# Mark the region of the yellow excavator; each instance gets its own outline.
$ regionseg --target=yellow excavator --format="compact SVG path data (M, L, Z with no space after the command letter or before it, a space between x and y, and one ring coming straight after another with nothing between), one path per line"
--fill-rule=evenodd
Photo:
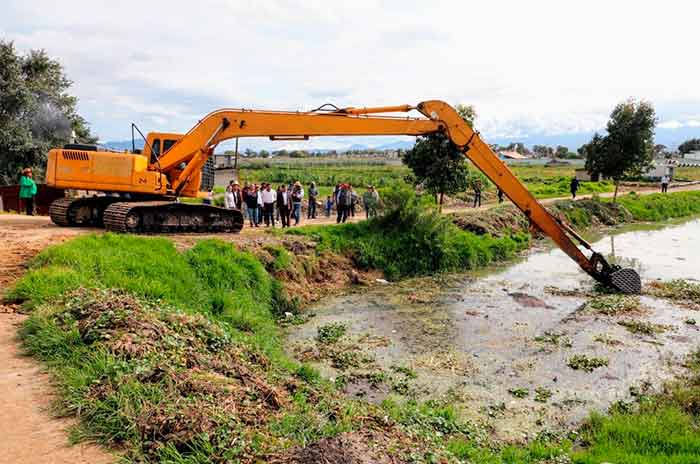
M549 237L586 272L598 281L626 293L640 293L641 281L636 271L610 264L571 228L546 210L453 107L441 100L423 101L415 106L408 105L367 108L338 108L328 104L310 112L269 111L238 109L222 109L210 113L185 134L149 133L142 151L124 152L101 151L94 146L70 145L49 151L47 171L47 185L59 188L106 192L104 196L58 199L51 205L50 215L54 223L63 226L85 225L102 226L111 231L128 232L237 232L243 227L243 217L239 211L208 205L179 202L179 197L200 197L213 186L211 159L215 148L221 141L241 137L268 137L272 140L304 140L316 136L420 135L442 132L528 217L532 224ZM416 110L425 117L387 116L386 113L406 113ZM580 250L574 239L591 252L590 258Z

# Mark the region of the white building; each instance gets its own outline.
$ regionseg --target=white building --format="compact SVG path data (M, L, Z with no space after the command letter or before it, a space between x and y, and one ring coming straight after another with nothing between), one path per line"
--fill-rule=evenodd
M691 160L700 162L700 150L698 151L693 151L685 154L683 158L686 160Z
M660 180L664 176L668 176L671 180L673 179L676 165L669 160L663 159L655 159L653 167L645 173L642 176L650 180Z

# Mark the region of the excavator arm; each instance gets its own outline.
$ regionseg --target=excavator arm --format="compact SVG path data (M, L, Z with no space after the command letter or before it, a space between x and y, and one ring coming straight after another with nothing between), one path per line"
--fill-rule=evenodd
M408 105L372 108L347 108L330 111L298 112L281 112L246 110L221 110L210 113L177 142L159 161L160 169L167 175L172 169L176 176L170 180L172 190L178 194L201 168L217 144L225 140L238 137L269 137L273 140L304 140L314 136L389 135L425 135L441 131L523 212L536 227L549 237L586 272L598 281L626 293L639 293L641 289L640 276L633 270L611 265L572 229L548 212L472 128L459 115L454 108L442 101L432 100L419 103L416 107ZM425 118L369 116L378 113L408 112L418 110ZM590 258L583 253L574 240L580 243L592 253ZM184 163L186 168L173 170Z

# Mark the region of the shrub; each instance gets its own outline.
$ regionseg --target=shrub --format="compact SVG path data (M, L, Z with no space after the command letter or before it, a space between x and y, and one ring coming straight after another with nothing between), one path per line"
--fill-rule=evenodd
M459 229L433 207L425 205L422 197L415 194L411 188L399 187L388 191L384 196L386 208L383 215L368 221L344 225L293 229L287 233L309 236L319 243L319 251L327 249L350 255L359 267L382 269L388 279L395 280L403 277L425 275L443 271L455 271L472 269L496 261L510 258L518 251L526 248L530 237L524 233L510 234L502 237L480 236Z

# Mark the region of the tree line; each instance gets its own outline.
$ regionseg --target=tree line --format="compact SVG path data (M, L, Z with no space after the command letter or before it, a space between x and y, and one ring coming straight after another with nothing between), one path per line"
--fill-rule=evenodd
M62 64L56 60L50 58L44 50L32 50L26 54L20 54L15 48L13 42L0 40L0 184L17 184L21 170L25 167L33 167L41 177L45 168L48 151L52 148L69 142L73 136L80 142L95 143L98 139L91 134L87 122L77 113L77 98L67 93L73 83L66 77Z

